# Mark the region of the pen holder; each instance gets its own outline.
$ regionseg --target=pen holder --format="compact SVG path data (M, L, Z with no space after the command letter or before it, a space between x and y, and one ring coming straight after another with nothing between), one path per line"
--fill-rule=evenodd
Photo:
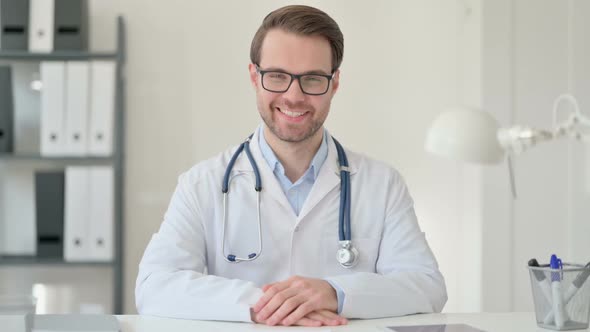
M530 276L537 323L539 327L555 330L570 330L585 329L589 327L590 309L590 278L590 267L585 267L581 265L563 263L562 268L558 269L552 269L548 267L537 267L529 266Z

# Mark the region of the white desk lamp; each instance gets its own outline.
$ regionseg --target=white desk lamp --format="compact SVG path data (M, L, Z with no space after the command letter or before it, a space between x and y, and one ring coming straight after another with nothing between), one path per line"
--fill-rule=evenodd
M553 128L549 130L541 130L523 126L515 126L502 129L492 115L481 110L464 107L454 108L442 113L436 118L428 132L425 144L425 148L428 152L458 160L467 162L491 164L501 162L507 153L509 164L513 194L515 193L510 156L522 152L538 143L564 137L572 138L590 143L590 118L581 114L577 101L572 95L562 94L555 101L553 107ZM561 101L568 101L573 107L566 119L561 122L557 123L557 115Z

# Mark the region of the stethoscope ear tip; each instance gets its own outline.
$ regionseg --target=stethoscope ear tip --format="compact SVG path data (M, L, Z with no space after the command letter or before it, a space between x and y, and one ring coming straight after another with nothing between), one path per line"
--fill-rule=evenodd
M228 261L233 262L238 262L236 255L228 255L227 258ZM248 255L248 259L252 260L253 259L258 256L257 255L256 253L252 253Z

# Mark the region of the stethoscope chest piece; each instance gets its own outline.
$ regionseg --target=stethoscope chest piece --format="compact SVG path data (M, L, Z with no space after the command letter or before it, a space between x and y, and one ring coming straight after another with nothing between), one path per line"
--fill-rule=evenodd
M358 262L359 258L359 253L357 249L352 245L351 241L339 241L339 248L337 252L337 260L343 268L351 268L355 266Z

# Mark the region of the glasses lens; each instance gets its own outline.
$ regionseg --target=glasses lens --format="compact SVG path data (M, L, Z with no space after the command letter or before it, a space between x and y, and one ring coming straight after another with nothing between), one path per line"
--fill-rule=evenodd
M316 75L303 75L300 79L301 87L304 92L308 94L322 94L326 92L328 88L329 83L329 79L327 77Z
M320 95L326 93L328 89L330 79L324 76L310 74L308 75L302 75L299 80L302 91L307 94L316 95ZM262 84L265 89L274 92L285 92L289 88L292 79L291 75L281 72L276 72L270 71L263 74L262 79Z
M263 87L268 90L277 92L281 92L286 91L291 81L291 76L287 74L280 72L266 72L263 76L262 81Z

